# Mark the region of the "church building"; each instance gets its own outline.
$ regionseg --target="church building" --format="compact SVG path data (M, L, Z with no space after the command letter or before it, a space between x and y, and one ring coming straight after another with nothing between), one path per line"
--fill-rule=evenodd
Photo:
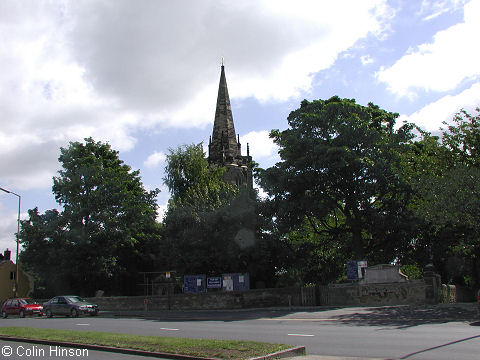
M226 182L237 186L241 189L251 190L253 186L252 171L250 166L252 159L249 153L249 147L247 143L247 156L242 156L239 136L236 136L231 107L223 63L222 63L215 115L213 130L209 143L209 155L208 159L210 166L216 166L227 167L223 177Z

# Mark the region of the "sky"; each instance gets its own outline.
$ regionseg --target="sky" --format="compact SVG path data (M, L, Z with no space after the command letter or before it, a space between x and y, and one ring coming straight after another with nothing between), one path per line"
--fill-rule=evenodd
M1 0L0 7L0 186L21 196L21 219L27 218L27 211L36 207L42 212L55 208L61 210L52 193L53 178L58 173L60 149L88 137L109 144L126 164L139 171L146 190L159 188L158 204L161 215L170 196L163 182L166 153L180 145L206 143L212 132L221 63L223 58L236 131L239 135L244 156L248 142L253 159L265 169L279 160L276 147L268 136L272 129L287 129L287 114L299 107L302 100L327 99L334 95L355 99L362 106L372 102L386 110L400 114L398 122L411 121L434 134L462 108L472 113L480 104L480 49L478 45L480 0L335 0L246 0L240 1L218 0L109 0L50 0ZM18 201L17 196L0 191L0 252L9 247L15 259Z

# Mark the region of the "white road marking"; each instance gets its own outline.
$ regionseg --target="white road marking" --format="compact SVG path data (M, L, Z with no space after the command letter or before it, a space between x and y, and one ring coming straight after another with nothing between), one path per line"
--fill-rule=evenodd
M292 336L307 337L313 337L316 335L310 334L287 334L288 336Z
M267 321L299 321L318 322L337 321L338 321L338 319L324 318L261 318L258 320ZM345 319L348 320L354 320L352 319Z
M171 331L179 331L179 329L169 328L160 328L160 330Z
M90 326L90 324L86 324L85 324L80 323L75 325L79 326Z

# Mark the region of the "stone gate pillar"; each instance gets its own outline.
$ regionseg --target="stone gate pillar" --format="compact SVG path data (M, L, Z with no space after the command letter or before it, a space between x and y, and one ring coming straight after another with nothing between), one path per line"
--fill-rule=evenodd
M439 274L435 273L435 270L433 264L428 264L424 270L424 280L426 285L426 290L425 297L426 303L431 304L438 304L441 299L441 278Z

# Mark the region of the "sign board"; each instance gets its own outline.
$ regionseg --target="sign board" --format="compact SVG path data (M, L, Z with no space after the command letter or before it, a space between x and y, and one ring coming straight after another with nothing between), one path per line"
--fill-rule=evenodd
M350 280L358 280L364 277L365 270L364 270L367 266L367 261L364 260L360 261L352 260L354 261L347 261L347 279Z
M365 277L366 269L368 266L368 264L366 260L361 260L363 261L358 261L358 266L359 278L362 279Z
M208 278L207 279L207 288L221 288L222 286L222 278L220 277L210 277Z
M226 291L244 291L250 289L249 274L247 273L234 273L230 274L222 274L223 290Z
M206 290L206 276L204 275L185 275L184 278L184 293L192 293L205 292Z
M224 291L232 291L234 290L234 286L233 279L224 279L223 282L223 287Z

